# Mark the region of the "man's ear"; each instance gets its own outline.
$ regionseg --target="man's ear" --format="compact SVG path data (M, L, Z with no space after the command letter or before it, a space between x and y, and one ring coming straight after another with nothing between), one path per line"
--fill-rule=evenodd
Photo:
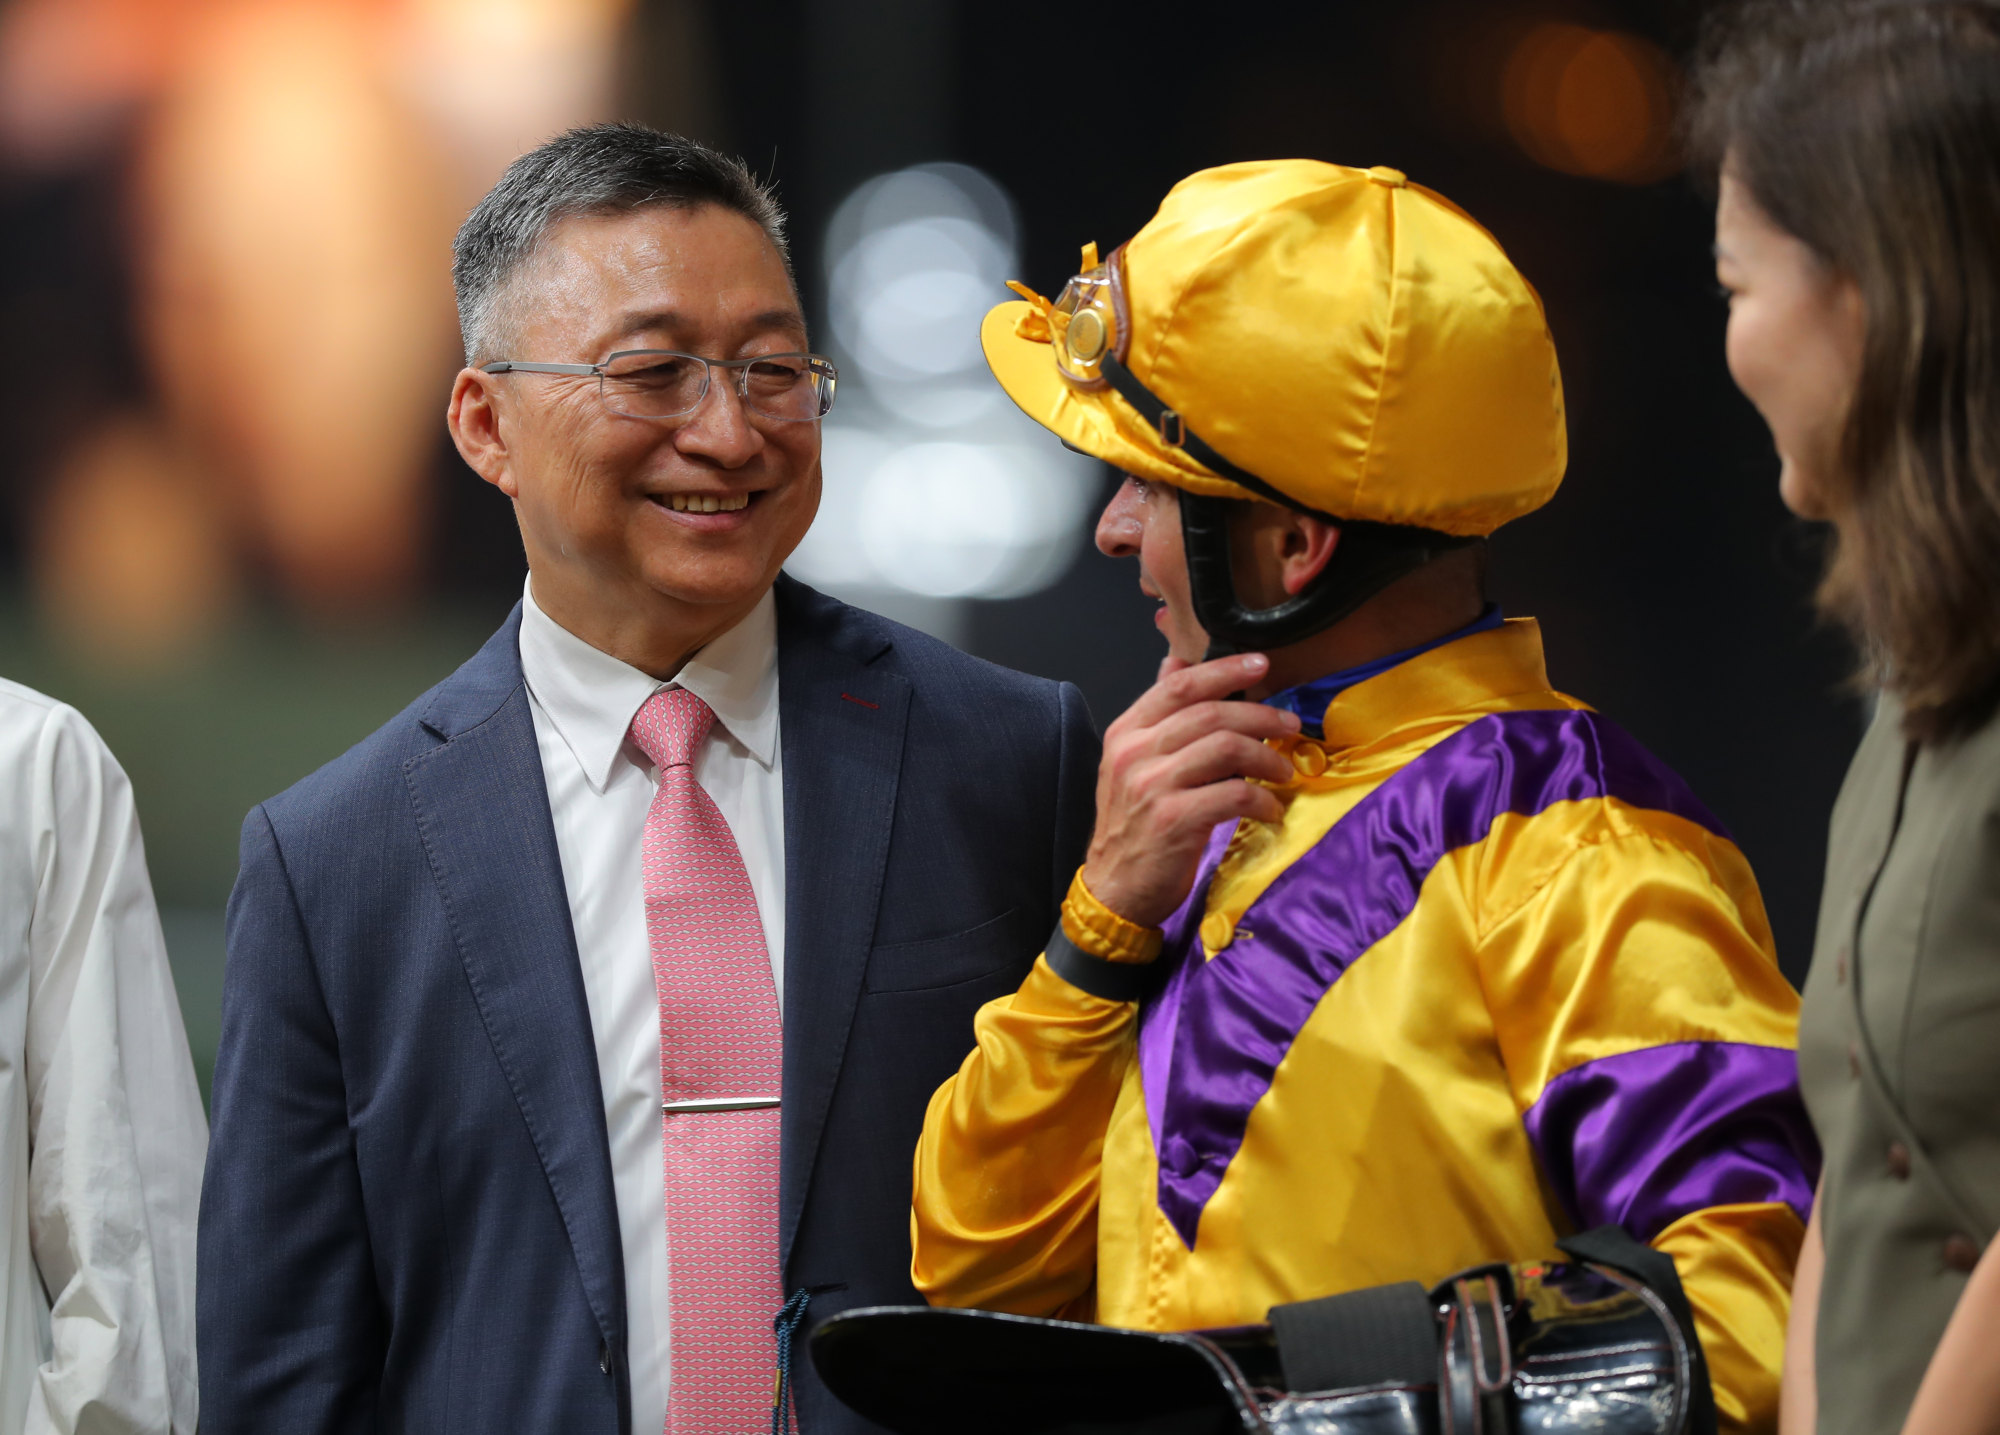
M479 476L512 499L518 495L500 409L495 376L467 366L457 374L447 411L447 427L461 456Z
M1294 596L1301 592L1323 572L1337 548L1340 537L1340 527L1326 520L1305 514L1291 514L1280 548L1280 579L1286 595Z

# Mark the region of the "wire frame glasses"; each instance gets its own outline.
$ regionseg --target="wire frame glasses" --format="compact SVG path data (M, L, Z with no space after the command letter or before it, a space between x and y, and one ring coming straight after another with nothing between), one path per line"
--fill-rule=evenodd
M825 417L833 405L838 371L829 359L808 353L786 353L723 361L669 350L633 350L614 353L600 364L561 364L500 360L482 366L484 371L497 374L513 372L597 377L601 401L613 413L647 419L672 419L693 413L706 398L714 371L725 371L748 414L774 421L816 421Z

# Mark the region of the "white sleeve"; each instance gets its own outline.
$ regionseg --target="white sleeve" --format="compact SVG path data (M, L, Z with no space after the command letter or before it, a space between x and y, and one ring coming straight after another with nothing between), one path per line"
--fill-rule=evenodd
M28 1400L27 1433L97 1430L193 1434L197 1415L194 1293L196 1216L207 1135L127 777L93 730L73 709L53 706L34 749L31 802L47 805L29 824L38 837L36 902L29 933L30 987L26 1050L30 1129L29 1230L32 1255L50 1298L51 1349Z

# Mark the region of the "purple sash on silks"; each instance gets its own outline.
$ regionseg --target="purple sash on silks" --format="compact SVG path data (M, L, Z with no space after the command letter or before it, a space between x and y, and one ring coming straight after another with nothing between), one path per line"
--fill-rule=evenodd
M1636 807L1669 812L1725 838L1728 834L1676 776L1613 722L1583 710L1492 713L1443 740L1380 785L1269 886L1244 915L1233 944L1204 962L1197 937L1208 890L1233 828L1219 827L1205 852L1192 894L1164 927L1167 981L1141 1012L1139 1059L1149 1121L1159 1162L1158 1202L1189 1250L1194 1249L1200 1217L1239 1148L1250 1116L1296 1036L1340 975L1409 916L1426 876L1448 853L1482 840L1500 814L1534 815L1559 802L1611 797ZM1794 1051L1727 1042L1690 1042L1595 1060L1556 1078L1526 1117L1527 1131L1553 1187L1581 1228L1614 1220L1644 1241L1687 1212L1718 1204L1783 1200L1806 1212L1818 1153L1798 1095Z

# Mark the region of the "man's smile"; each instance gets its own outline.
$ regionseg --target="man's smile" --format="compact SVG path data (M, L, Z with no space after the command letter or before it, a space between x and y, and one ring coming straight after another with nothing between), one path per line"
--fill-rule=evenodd
M672 516L673 521L685 527L716 531L732 528L748 521L747 511L775 490L755 489L733 491L699 490L662 490L643 493L645 501Z
M725 494L673 493L666 495L652 495L654 501L663 501L672 511L706 513L737 511L747 507L755 495L750 493Z

